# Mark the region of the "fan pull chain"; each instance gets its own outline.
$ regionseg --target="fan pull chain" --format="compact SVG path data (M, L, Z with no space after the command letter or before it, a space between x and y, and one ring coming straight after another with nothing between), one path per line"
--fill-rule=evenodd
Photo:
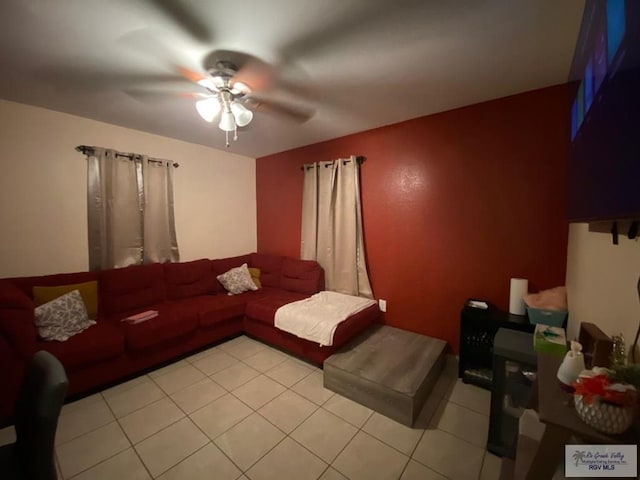
M227 131L225 131L226 143L226 147L229 148L229 132Z
M238 138L237 133L237 125L236 123L234 130L234 141L237 141Z

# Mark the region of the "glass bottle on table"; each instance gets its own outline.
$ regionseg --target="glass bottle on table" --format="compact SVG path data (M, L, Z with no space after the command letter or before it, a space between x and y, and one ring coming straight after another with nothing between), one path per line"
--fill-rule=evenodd
M625 366L627 363L626 349L623 334L621 333L612 337L613 344L612 351L610 358L610 368L614 369Z

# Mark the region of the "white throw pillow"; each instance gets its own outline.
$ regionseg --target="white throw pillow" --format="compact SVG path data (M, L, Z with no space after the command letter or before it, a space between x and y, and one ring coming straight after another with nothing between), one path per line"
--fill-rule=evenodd
M40 337L46 340L66 341L72 336L85 330L97 322L89 319L85 305L78 290L74 290L70 292L35 308L35 321Z
M231 294L237 294L252 290L257 290L258 288L253 281L247 265L246 263L241 266L233 268L223 274L216 277L226 290Z

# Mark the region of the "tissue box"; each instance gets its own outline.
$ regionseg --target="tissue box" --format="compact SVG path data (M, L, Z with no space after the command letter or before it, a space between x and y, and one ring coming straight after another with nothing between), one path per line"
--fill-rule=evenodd
M562 356L566 353L567 349L566 342L566 338L564 329L541 324L537 324L535 328L533 339L534 339L534 349L539 352L545 352L555 354Z
M535 324L542 324L557 327L562 327L567 315L567 311L559 311L539 309L526 306L526 309L530 323Z

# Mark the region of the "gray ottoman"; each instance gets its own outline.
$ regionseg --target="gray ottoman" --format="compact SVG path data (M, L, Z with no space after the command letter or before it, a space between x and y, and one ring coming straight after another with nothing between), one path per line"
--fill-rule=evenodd
M398 422L411 427L444 367L446 342L442 340L387 326L378 325L365 332L324 361L324 386L329 389L370 408Z

